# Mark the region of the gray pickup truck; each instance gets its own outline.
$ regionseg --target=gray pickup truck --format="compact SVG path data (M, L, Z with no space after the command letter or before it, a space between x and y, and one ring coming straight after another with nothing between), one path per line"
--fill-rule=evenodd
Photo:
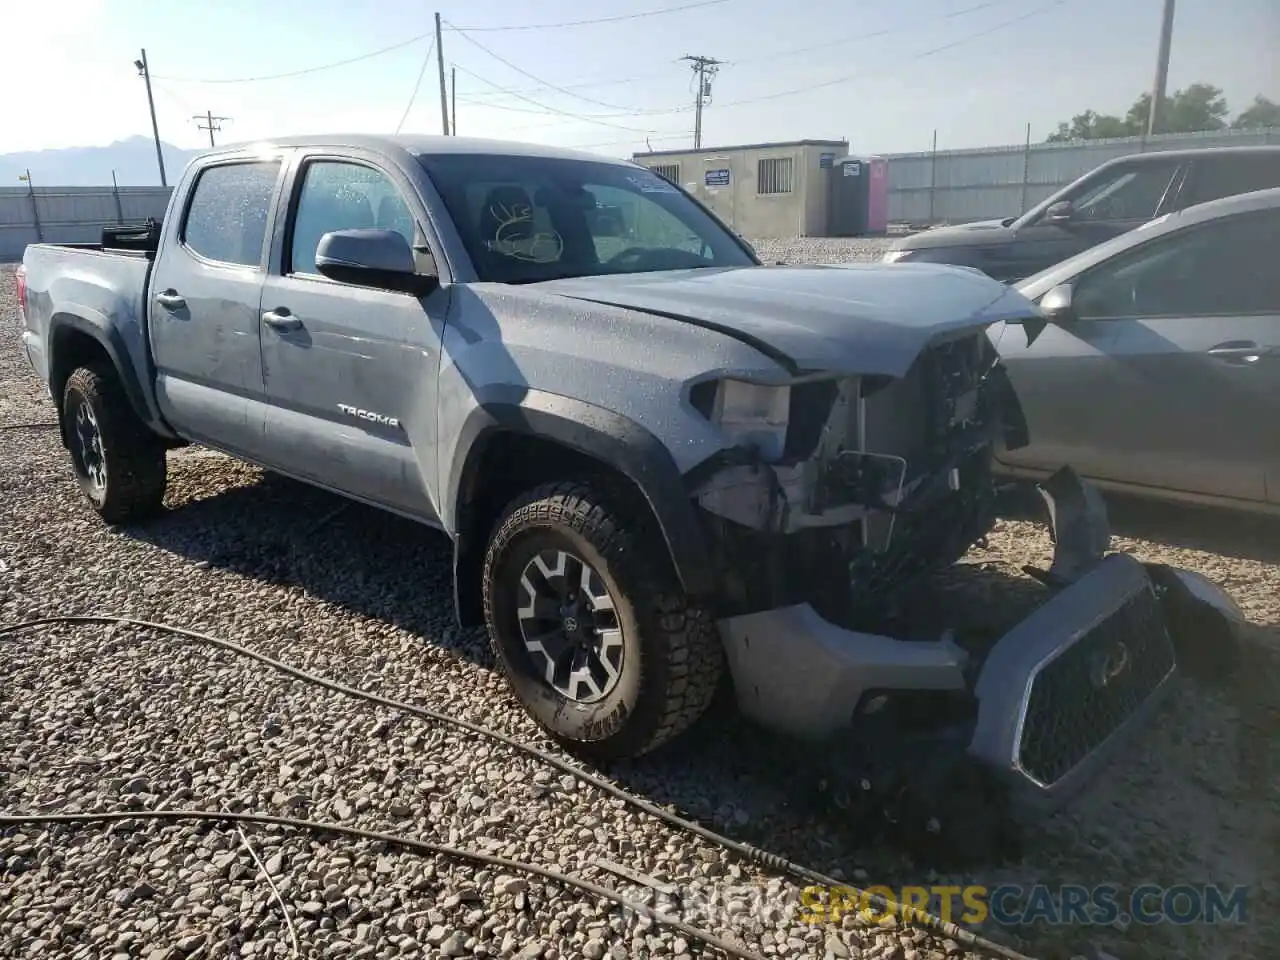
M772 730L820 742L869 746L876 777L928 728L926 762L879 780L849 759L852 783L894 796L921 771L974 770L994 790L1050 807L1079 785L1151 711L1176 677L1182 640L1165 613L1173 602L1225 620L1238 615L1230 599L1202 579L1109 553L1105 510L1067 468L1044 486L1058 544L1042 607L997 639L885 632L930 573L955 562L993 525L992 443L1017 444L1025 426L984 330L993 322L1035 320L1037 309L1017 292L973 270L942 266L764 267L747 244L678 187L631 163L534 146L440 137L285 139L201 156L183 173L163 222L93 247L30 245L19 278L26 353L61 411L62 438L89 502L108 523L136 522L162 507L168 448L197 442L445 531L454 545L456 613L463 624L486 624L497 659L527 711L557 739L593 758L637 756L677 736L705 710L726 668L742 713Z

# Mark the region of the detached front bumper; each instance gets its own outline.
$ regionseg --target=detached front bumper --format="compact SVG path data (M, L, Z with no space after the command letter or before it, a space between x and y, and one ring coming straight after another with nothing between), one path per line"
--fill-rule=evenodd
M817 741L847 734L859 720L858 710L868 696L892 692L949 691L972 698L973 713L966 753L1008 786L1016 808L1037 814L1055 809L1071 798L1147 721L1178 678L1179 653L1166 612L1166 595L1181 583L1177 603L1195 602L1231 619L1236 608L1226 593L1198 576L1177 570L1158 586L1141 562L1123 553L1103 558L994 643L974 677L966 652L950 640L931 642L903 641L844 629L822 619L808 604L730 618L719 623L740 706L748 717L775 731Z

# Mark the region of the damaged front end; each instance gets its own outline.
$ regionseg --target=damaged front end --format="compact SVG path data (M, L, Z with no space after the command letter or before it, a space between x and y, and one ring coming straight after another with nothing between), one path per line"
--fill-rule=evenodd
M994 518L994 490L990 470L993 445L998 437L1013 449L1025 443L1025 424L988 340L981 331L928 348L902 378L810 375L779 385L713 379L692 387L691 403L739 442L690 471L685 483L703 515L724 579L718 607L728 617L809 602L825 619L849 627L882 621L923 574L955 561L989 530Z
M690 472L686 480L714 548L723 587L718 599L722 637L741 710L771 730L819 743L846 803L872 803L895 822L905 816L928 833L947 821L974 842L1000 818L1054 809L1081 787L1156 707L1175 680L1179 665L1205 640L1171 628L1173 611L1197 610L1229 636L1240 615L1224 592L1183 571L1148 567L1126 554L1111 554L1105 506L1096 492L1066 467L1041 487L1056 548L1049 571L1030 571L1043 585L1044 603L1003 634L976 644L949 632L927 636L894 631L906 604L929 604L919 589L929 573L957 562L994 524L996 491L989 468L995 439L1015 447L1026 442L1025 425L985 334L931 345L903 377L801 377L788 385L785 406L778 387L752 409L721 380L690 394L695 407L743 441ZM957 824L961 782L977 797Z

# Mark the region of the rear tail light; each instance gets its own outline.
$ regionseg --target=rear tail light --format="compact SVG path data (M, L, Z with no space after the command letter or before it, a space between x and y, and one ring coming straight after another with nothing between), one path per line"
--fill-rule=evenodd
M24 268L20 266L17 270L15 276L16 292L19 320L25 326L27 311L27 288Z

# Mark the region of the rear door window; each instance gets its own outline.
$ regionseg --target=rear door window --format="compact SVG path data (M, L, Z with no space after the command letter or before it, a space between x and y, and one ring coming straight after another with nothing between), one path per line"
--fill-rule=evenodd
M1280 187L1280 151L1264 154L1208 156L1196 160L1190 194L1186 205L1202 203L1238 194L1276 187Z
M281 161L256 161L221 164L207 168L199 174L194 186L183 229L183 242L188 249L206 259L232 265L256 266L261 262L268 224L268 216L281 169Z

